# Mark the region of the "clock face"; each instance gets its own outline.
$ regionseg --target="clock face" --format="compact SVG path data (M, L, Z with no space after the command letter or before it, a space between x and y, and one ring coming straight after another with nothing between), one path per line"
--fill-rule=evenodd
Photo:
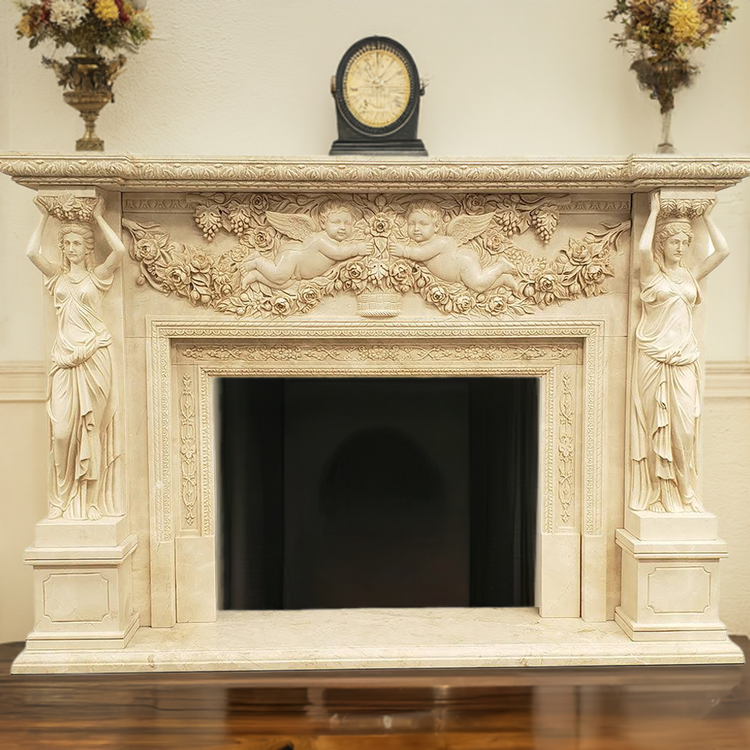
M343 76L343 92L344 100L352 115L363 124L372 128L383 128L395 123L404 112L409 102L412 87L410 77L404 60L393 50L375 47L370 49L363 48L350 59Z
M413 116L418 109L419 81L415 64L407 50L394 40L384 37L370 37L353 44L341 60L336 76L334 93L340 115L356 133L373 138L384 138L401 129Z

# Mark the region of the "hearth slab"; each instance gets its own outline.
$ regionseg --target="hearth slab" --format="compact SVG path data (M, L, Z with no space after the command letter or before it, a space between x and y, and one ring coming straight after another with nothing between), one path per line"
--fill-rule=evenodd
M632 642L613 621L589 624L577 618L540 618L536 609L468 609L271 611L267 612L220 612L216 623L198 624L183 623L169 629L141 628L124 650L23 651L12 665L13 674L220 671L259 671L514 667L546 667L696 664L741 664L744 660L741 650L730 641Z

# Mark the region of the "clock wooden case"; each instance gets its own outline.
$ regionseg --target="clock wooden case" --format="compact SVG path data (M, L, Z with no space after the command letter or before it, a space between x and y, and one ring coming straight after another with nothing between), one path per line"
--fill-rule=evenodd
M330 154L399 155L427 156L423 142L417 136L420 97L424 91L414 60L404 46L387 37L371 36L356 42L343 55L332 83L332 92L336 105L338 138L332 145Z

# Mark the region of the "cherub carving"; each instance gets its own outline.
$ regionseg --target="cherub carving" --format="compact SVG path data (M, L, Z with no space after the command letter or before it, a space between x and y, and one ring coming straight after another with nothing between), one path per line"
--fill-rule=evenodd
M252 257L243 262L241 269L241 288L246 289L256 281L275 288L286 288L295 281L313 279L326 273L338 262L358 256L370 254L373 250L364 243L351 243L345 242L353 235L356 217L352 208L343 202L329 201L321 206L320 217L321 231L316 231L315 221L306 214L290 214L268 211L265 216L276 230L293 239L281 247L275 259Z
M407 235L413 243L406 246L398 244L391 247L392 254L423 263L432 274L447 282L461 282L471 290L481 293L500 284L516 290L515 268L508 260L500 259L489 265L483 267L477 254L465 245L488 228L494 216L494 212L477 215L461 215L450 221L444 235L440 233L443 222L442 213L438 206L430 201L421 201L410 205L407 215Z

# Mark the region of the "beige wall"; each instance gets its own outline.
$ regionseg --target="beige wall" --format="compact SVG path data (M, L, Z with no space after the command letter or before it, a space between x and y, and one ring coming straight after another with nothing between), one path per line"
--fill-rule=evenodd
M34 524L46 514L46 472L43 468L46 462L47 430L44 400L45 392L45 378L42 366L36 363L21 363L6 365L0 363L0 642L23 639L33 626L32 593L32 570L23 564L23 550L32 542Z
M715 363L708 364L702 428L703 432L703 486L707 504L718 517L720 536L729 543L730 557L721 563L721 590L720 599L721 615L730 633L750 635L750 513L747 508L750 497L750 363Z
M608 41L616 28L603 18L615 0L472 0L378 0L376 15L362 13L362 3L349 0L225 0L209 3L157 0L151 2L157 37L132 59L116 85L117 101L100 116L100 131L109 150L149 154L325 154L335 136L334 108L327 86L342 54L353 41L374 33L392 36L409 47L429 85L422 104L420 133L432 155L602 155L649 151L658 138L658 106L638 89L625 56ZM47 443L40 402L0 402L0 640L23 637L30 624L30 577L19 561L20 550L33 539L33 521L43 513L43 475L30 468ZM750 153L750 87L742 84L750 75L750 9L741 5L738 18L700 58L703 68L693 88L678 94L673 137L682 152ZM16 9L10 2L0 2L0 151L69 151L82 132L82 121L63 102L53 74L40 66L41 50L30 51L15 38ZM750 445L743 409L750 408L746 401L708 403L705 423L707 504L719 513L722 530L733 544L732 557L724 566L726 617L732 631L750 633L750 567L740 548L750 545L745 502ZM0 364L43 361L41 282L23 252L37 215L29 192L0 177ZM712 278L708 295L708 360L746 361L750 354L750 182L722 193L715 215L735 252Z

